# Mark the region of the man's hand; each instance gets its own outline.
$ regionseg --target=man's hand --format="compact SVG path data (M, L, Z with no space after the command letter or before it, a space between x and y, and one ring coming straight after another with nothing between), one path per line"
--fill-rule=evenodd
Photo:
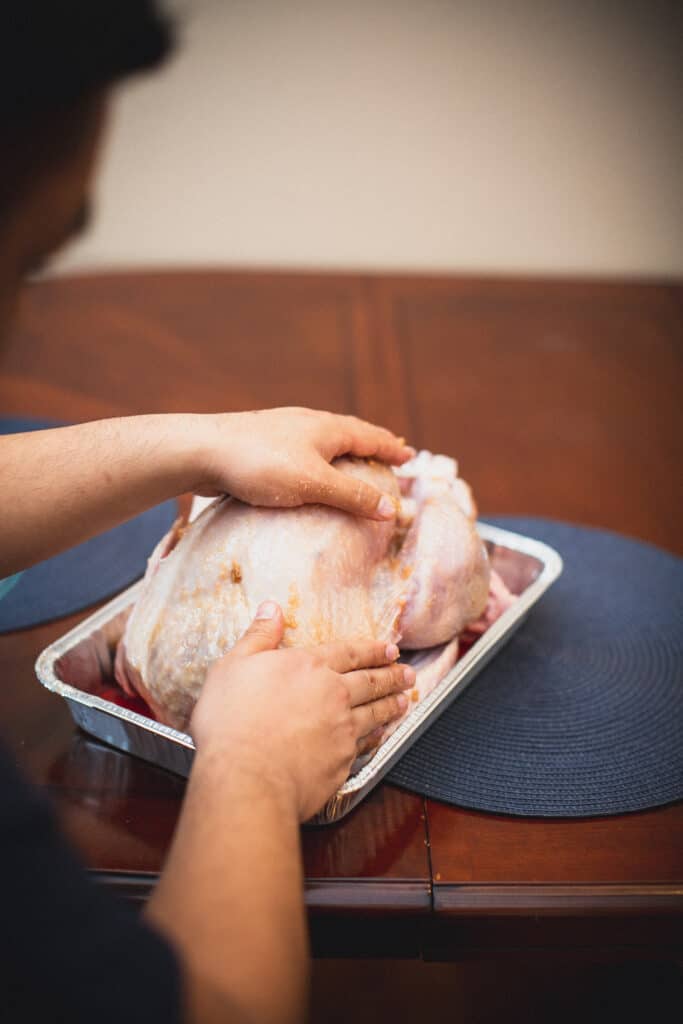
M408 703L402 691L414 685L414 670L396 663L397 647L379 643L331 644L309 649L277 649L285 626L279 606L267 601L237 646L210 669L189 725L197 750L182 811L163 874L145 913L172 941L183 957L189 1018L193 1021L258 1021L267 1024L296 1024L305 1019L308 960L299 823L312 817L345 780L355 756L377 744L383 726L402 713Z
M227 492L248 503L272 507L292 507L310 503L327 504L368 518L389 519L395 514L394 502L372 486L343 474L329 464L334 458L347 454L362 457L373 457L390 464L401 465L416 453L389 431L354 417L300 408L280 408L262 411L202 417L203 450L200 457L200 476L196 487L197 493L208 494Z
M400 465L415 453L388 431L351 417L295 408L233 414L177 414L125 417L0 438L0 476L4 487L3 528L0 537L0 577L6 576L82 541L166 499L191 491L200 494L229 493L246 502L273 507L291 507L309 503L322 503L374 519L391 519L395 513L394 502L373 486L337 471L329 462L342 454L370 457ZM45 529L45 509L49 509L50 529Z
M276 649L285 628L281 609L273 602L265 602L252 625L232 651L211 667L189 725L201 761L225 762L234 772L251 774L295 806L298 819L303 822L317 812L346 779L355 757L376 747L382 728L405 711L407 699L403 691L414 685L414 669L394 663L399 654L396 646L373 642L335 643L307 649Z

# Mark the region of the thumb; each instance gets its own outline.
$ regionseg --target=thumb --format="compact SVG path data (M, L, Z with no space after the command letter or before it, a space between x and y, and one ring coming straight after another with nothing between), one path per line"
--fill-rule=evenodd
M281 641L284 629L284 620L282 611L279 605L272 601L264 601L259 606L255 618L233 649L233 653L243 656L276 649Z
M318 486L309 493L306 500L335 507L350 513L377 520L389 520L397 515L397 501L369 483L344 473L326 463L320 470Z

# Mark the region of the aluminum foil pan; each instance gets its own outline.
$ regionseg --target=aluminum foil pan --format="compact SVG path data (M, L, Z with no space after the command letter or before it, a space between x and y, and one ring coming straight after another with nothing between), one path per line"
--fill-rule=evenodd
M36 674L43 685L67 700L73 719L82 729L106 743L185 777L190 773L195 747L190 736L151 719L141 701L128 699L116 685L113 673L115 649L121 636L129 608L135 600L141 584L136 583L44 650L36 661ZM562 571L562 559L554 549L536 540L482 523L477 527L488 548L492 564L518 599L468 650L428 696L422 699L366 765L349 778L311 823L324 825L339 820L364 798L446 707L457 697L518 628L534 604Z

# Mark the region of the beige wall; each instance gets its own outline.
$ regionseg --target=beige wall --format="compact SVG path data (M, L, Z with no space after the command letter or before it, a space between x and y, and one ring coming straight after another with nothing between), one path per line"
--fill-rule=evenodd
M675 3L410 0L198 0L178 5L184 10L184 43L164 73L125 86L117 99L101 170L97 219L91 232L60 260L60 269L129 264L205 263L302 266L660 274L683 274L683 87L680 47L671 18Z

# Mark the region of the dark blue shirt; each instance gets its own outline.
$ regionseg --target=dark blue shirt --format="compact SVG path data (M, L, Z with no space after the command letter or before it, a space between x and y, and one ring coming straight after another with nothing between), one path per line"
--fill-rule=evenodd
M0 747L0 1016L6 1024L21 1022L124 1024L174 1024L181 1021L181 983L179 963L169 944L129 907L92 882L58 829L54 813L45 797L22 778L6 748Z

